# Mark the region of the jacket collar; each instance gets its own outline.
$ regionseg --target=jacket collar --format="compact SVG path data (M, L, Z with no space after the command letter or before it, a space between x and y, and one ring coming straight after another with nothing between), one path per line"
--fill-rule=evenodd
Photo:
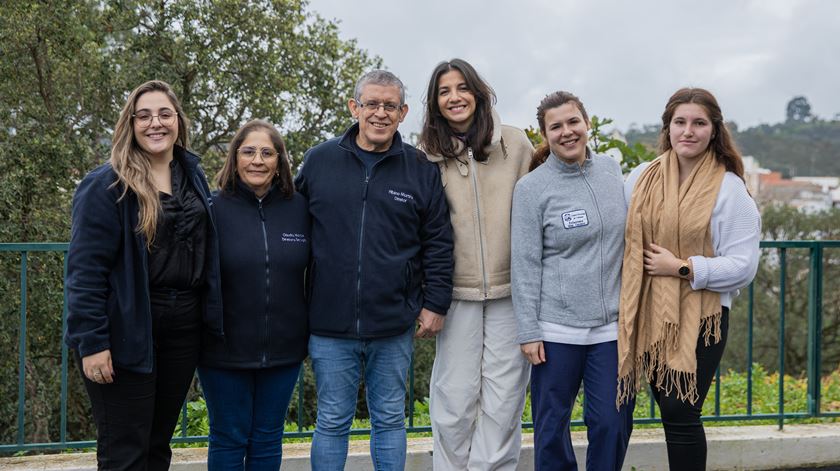
M548 165L549 168L564 174L577 174L582 172L580 171L590 169L592 165L593 154L587 146L586 153L586 157L582 165L578 165L577 163L568 163L552 153L549 154L544 165Z
M277 183L272 183L272 184L262 198L258 198L253 190L237 176L235 186L235 193L244 199L255 204L261 201L265 204L272 200L279 191L276 191Z
M191 177L196 171L196 169L200 162L200 157L186 149L178 145L175 145L173 151L174 158L179 160Z
M347 129L340 139L339 143L339 147L356 155L356 147L355 140L359 132L359 123L355 123ZM394 135L391 145L384 157L390 157L388 156L403 154L404 150L403 144L399 130Z

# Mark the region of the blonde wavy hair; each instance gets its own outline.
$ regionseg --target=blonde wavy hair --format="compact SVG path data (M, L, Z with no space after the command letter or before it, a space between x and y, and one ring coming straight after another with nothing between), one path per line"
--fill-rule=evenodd
M143 83L131 92L120 114L114 130L111 149L110 164L119 178L114 184L121 184L123 189L120 199L124 198L130 189L137 197L139 205L138 224L136 231L145 236L147 248L152 246L161 207L158 192L153 182L149 155L140 147L135 139L133 117L139 97L148 92L161 92L165 94L177 113L178 136L175 143L187 150L189 143L188 131L189 122L177 97L168 83L156 79Z

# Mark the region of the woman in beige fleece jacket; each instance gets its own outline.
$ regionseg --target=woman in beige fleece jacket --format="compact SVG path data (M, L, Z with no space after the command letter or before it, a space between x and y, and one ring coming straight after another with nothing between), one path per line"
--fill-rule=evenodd
M513 190L518 179L527 173L533 149L523 130L501 124L493 108L495 93L468 62L460 59L439 63L432 73L427 92L425 120L420 142L430 161L438 163L453 225L455 250L453 303L447 314L443 329L438 336L430 389L430 410L434 440L434 469L442 470L514 470L518 463L521 438L521 419L530 367L520 353L510 291L510 218Z

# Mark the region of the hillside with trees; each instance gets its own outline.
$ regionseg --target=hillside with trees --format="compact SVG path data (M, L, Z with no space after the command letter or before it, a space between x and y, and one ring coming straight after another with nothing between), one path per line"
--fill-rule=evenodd
M790 100L786 107L786 121L774 124L764 124L741 130L734 122L728 124L742 153L756 158L762 167L781 172L785 177L802 176L840 176L840 119L826 120L812 114L810 105L805 97L799 96ZM653 124L631 129L625 134L629 144L641 143L655 149L660 125Z

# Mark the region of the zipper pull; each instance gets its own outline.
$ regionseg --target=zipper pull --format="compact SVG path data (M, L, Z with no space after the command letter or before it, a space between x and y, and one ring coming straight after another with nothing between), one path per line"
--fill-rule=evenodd
M258 209L261 220L261 221L265 221L265 217L262 204L262 203L261 199L259 202Z
M473 149L471 147L467 147L467 151L469 159L474 159Z
M367 196L368 192L369 174L366 174L365 177L363 191L362 199L365 200Z

